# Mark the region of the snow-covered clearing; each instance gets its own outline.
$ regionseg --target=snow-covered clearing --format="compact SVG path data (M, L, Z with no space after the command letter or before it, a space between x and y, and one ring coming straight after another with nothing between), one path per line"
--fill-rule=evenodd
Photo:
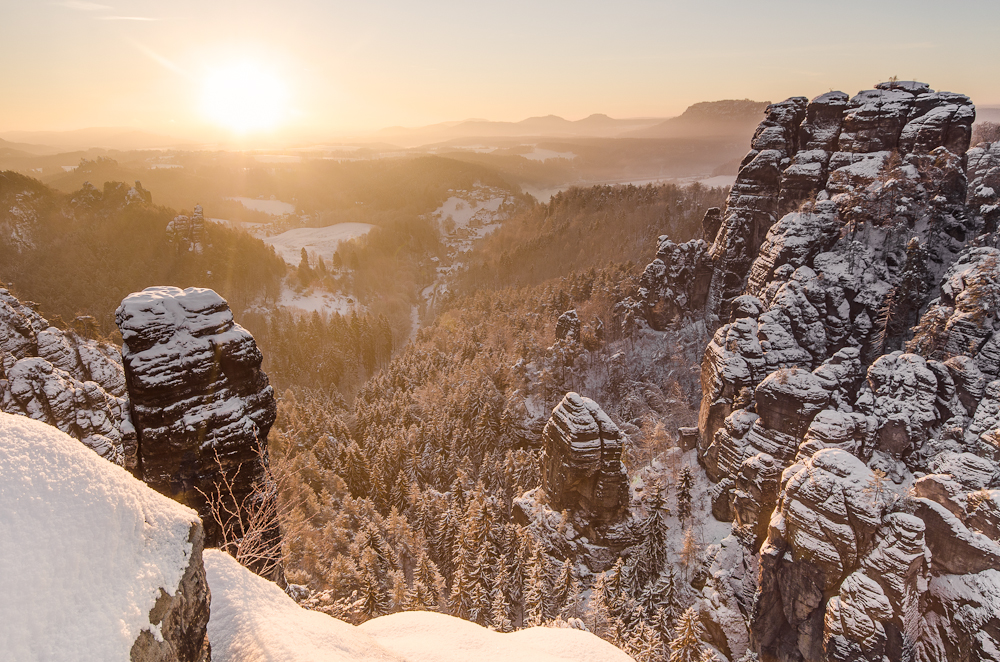
M284 285L277 305L284 307L310 313L316 311L328 314L338 313L342 315L348 315L355 310L361 313L362 307L354 299L343 295L322 291L311 290L300 294Z
M248 209L263 212L273 216L281 216L291 214L296 210L293 204L273 199L259 199L244 197L227 197L226 199L239 202Z
M329 263L341 242L365 235L375 226L364 223L340 223L320 228L298 228L284 232L278 235L264 238L264 242L274 247L276 252L290 265L298 265L301 258L301 251L304 247L311 256L321 257Z
M552 150L540 148L536 146L532 151L521 155L528 160L539 161L543 162L552 159L562 159L573 160L578 156L572 152L559 152Z
M251 221L232 220L217 218L207 218L206 220L210 222L222 225L226 225L234 229L241 229L249 232L250 231L261 227L265 224Z
M0 503L4 504L0 524L0 651L4 660L125 660L142 629L158 634L158 626L151 625L149 614L162 590L174 595L193 552L188 533L198 517L194 511L154 491L123 469L106 461L81 443L47 424L0 412Z
M496 633L464 620L434 612L406 612L378 618L356 627L321 613L302 609L276 585L251 573L226 554L215 550L206 550L205 564L212 595L212 608L208 631L215 662L365 662L372 661L405 662L627 662L631 659L621 651L593 635L582 630L535 628L508 634Z

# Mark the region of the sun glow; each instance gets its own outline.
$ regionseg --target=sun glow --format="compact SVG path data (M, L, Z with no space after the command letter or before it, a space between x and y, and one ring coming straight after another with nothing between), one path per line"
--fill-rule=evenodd
M281 79L274 73L248 62L242 62L209 71L204 82L203 107L206 116L212 121L239 133L244 133L277 128L288 116L288 91Z

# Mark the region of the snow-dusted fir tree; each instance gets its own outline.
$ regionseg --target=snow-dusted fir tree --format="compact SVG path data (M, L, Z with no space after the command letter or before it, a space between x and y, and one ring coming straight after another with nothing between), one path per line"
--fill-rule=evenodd
M678 514L678 518L683 522L688 520L691 516L693 477L689 466L684 466L681 471L680 475L676 488L676 498Z
M699 620L698 612L691 606L681 614L676 623L674 638L670 642L670 651L669 662L700 662L704 647L703 640L704 632Z

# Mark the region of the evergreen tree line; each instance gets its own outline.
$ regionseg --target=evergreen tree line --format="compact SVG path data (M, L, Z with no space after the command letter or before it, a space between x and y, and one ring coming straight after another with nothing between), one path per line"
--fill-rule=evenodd
M514 521L514 500L541 484L541 441L524 428L526 396L542 397L540 387L515 366L546 363L557 317L570 306L581 310L623 294L623 271L593 269L541 287L478 293L461 299L367 381L350 404L317 390L298 389L284 393L269 446L280 468L286 572L290 582L309 587L305 604L354 623L407 608L438 610L502 631L574 619L642 660L667 660L683 614L695 595L689 583L701 559L690 528L681 554L682 572L672 571L667 500L659 491L645 506L645 516L634 522L636 543L610 571L594 576L557 544L567 523L522 525ZM679 516L690 521L692 478L683 470L673 492ZM553 387L543 405L549 410L565 392ZM602 340L594 350L580 354L601 354Z

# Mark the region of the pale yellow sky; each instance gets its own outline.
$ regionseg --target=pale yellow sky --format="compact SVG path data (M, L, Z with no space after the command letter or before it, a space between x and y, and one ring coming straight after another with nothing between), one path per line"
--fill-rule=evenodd
M925 81L935 88L967 93L980 105L1000 104L1000 59L997 55L1000 4L994 0L792 2L703 1L698 3L630 0L615 3L522 1L490 4L459 2L234 1L70 0L57 2L0 0L0 90L0 132L122 126L205 140L237 129L276 134L292 140L316 140L393 125L411 126L474 117L511 121L549 113L575 120L596 112L621 117L676 115L693 102L726 98L779 99L840 89L852 94L890 76ZM214 106L206 108L206 80L215 92Z

